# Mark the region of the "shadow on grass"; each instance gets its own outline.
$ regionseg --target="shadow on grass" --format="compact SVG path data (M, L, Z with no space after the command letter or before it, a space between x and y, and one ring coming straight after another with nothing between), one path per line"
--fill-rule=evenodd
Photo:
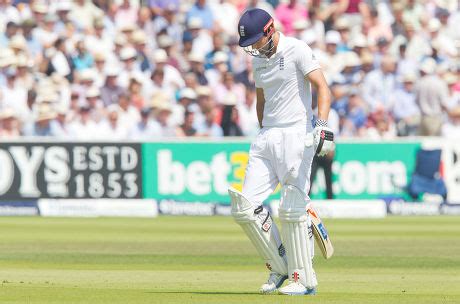
M158 294L186 294L207 295L259 295L259 293L255 292L229 292L225 291L219 292L220 291L215 292L197 291L150 291L145 293Z

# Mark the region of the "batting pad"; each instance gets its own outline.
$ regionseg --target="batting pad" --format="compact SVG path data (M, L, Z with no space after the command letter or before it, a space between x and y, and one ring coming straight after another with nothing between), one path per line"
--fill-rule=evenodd
M313 251L314 246L312 233L308 215L305 208L306 204L303 193L294 186L290 185L285 185L282 190L281 205L280 203L279 215L283 228L283 238L286 249L286 253L288 264L288 272L290 281L299 282L308 289L315 288L317 284L316 276L312 265Z
M256 248L261 257L265 260L267 267L270 270L282 275L287 275L287 265L284 247L283 247L277 226L273 221L268 211L262 205L256 208L245 198L241 192L233 188L229 188L228 191L231 198L232 209L231 212L235 220L242 228L253 244Z

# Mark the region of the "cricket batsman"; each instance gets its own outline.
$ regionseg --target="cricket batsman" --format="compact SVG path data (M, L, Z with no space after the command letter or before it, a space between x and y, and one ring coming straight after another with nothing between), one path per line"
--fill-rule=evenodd
M316 293L317 281L312 262L314 254L314 245L310 214L306 210L309 198L311 164L315 153L322 157L334 149L333 134L327 123L331 100L330 92L320 67L309 46L300 40L285 36L275 29L273 18L263 9L252 9L245 12L241 17L238 24L239 44L250 55L254 57L252 63L257 96L257 114L261 129L251 146L242 192L229 188L232 205L232 214L235 220L243 229L265 262L270 274L267 282L261 286L260 293L278 292L287 295L311 295ZM282 226L282 236L263 203L276 188L279 182L282 187L279 215ZM312 98L311 84L316 88L318 102L318 117L313 128ZM289 283L281 287L287 278Z

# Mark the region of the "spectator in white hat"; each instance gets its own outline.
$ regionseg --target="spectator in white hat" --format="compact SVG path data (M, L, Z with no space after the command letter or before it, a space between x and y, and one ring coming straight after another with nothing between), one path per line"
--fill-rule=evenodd
M18 25L15 23L11 21L7 22L5 28L4 32L0 32L0 47L7 47L9 43L10 39L18 33Z
M412 22L405 22L405 29L407 37L407 45L406 52L407 58L411 58L418 63L424 56L429 56L431 53L431 48L429 43L425 37L416 29L416 25Z
M413 58L407 56L407 45L405 39L401 42L401 43L398 48L399 54L398 65L397 70L397 74L401 76L402 75L409 73L413 73L417 74L418 72L418 62Z
M210 52L205 55L205 69L208 70L212 68L213 68L214 57L216 53L220 52L224 52L225 43L224 42L224 38L222 34L223 33L215 33L212 37L213 48Z
M321 11L322 11L319 7L315 6L313 6L309 8L308 12L309 18L308 18L310 25L312 33L311 32L310 37L314 37L314 40L321 45L325 44L324 43L326 30L325 31L325 26L323 21L322 20Z
M449 88L449 95L448 108L451 109L460 106L460 92L456 87L460 80L457 76L457 75L451 72L448 72L442 76L443 79L448 86Z
M343 52L347 52L351 51L350 44L350 25L346 17L341 17L336 20L336 21L334 25L335 30L339 33L341 38L340 41L341 41L337 48L337 50L339 53Z
M19 23L21 18L18 10L16 7L11 5L12 0L5 0L0 2L0 30L3 30L8 22L10 22Z
M133 33L132 41L133 39L134 48L136 49L137 53L137 60L141 71L143 72L147 72L151 71L152 67L152 63L150 61L151 51L147 46L147 38L146 34L142 31L138 30Z
M353 52L354 52L359 56L361 56L365 50L366 51L368 49L368 45L366 36L362 34L358 34L353 37L350 42L350 46Z
M137 27L144 32L147 36L147 37L151 37L153 38L157 36L157 28L155 27L154 20L155 20L160 16L157 16L153 21L152 18L152 14L151 10L147 7L143 6L139 8L137 22ZM147 42L148 47L152 49L156 49L157 45L155 39L149 39ZM179 26L176 23L175 26Z
M137 52L132 46L127 46L122 49L120 55L120 59L122 63L120 73L118 77L118 84L125 89L128 87L130 79L135 76L140 78L144 77L139 64L137 61Z
M149 107L145 107L140 111L141 119L138 123L134 125L132 129L129 132L129 139L147 141L161 137L162 132L161 127L157 121L152 117L152 109Z
M179 98L177 104L171 106L172 113L170 119L170 123L176 126L181 126L184 122L184 116L185 112L189 109L192 104L196 103L197 98L197 94L193 89L189 88L183 88L179 93Z
M56 23L58 20L57 16L53 14L49 13L44 16L43 21L42 23L38 23L38 27L34 30L34 34L43 46L43 47L47 48L53 45L53 44L58 37L58 35L55 28Z
M173 87L165 83L165 75L164 70L160 69L155 69L152 73L150 78L151 82L147 84L146 92L147 92L146 96L151 97L157 94L158 93L162 93L172 99L174 97L175 91Z
M338 56L337 48L341 41L340 34L336 31L331 30L326 33L325 40L326 47L325 48L325 52L316 52L315 55L318 55L318 59L324 71L326 79L332 79L336 74L340 72L341 68L341 61L340 56Z
M221 122L221 127L223 132L223 136L243 136L243 132L240 126L239 121L240 119L237 104L237 97L233 94L228 94L223 100L223 104Z
M443 123L443 115L447 109L448 105L449 90L447 84L435 73L436 69L436 64L435 60L431 58L427 58L422 63L420 69L421 77L419 81L417 82L415 90L416 97L416 101L420 108L422 116L420 130L420 135L425 136L436 136L440 135L442 123Z
M225 1L217 2L211 1L210 6L214 17L215 23L215 28L217 28L217 31L225 33L227 35L235 35L234 29L237 28L239 17L239 10L236 3L232 1ZM267 7L271 8L271 12L273 12L273 8L269 3L265 3ZM247 10L248 8L244 9Z
M194 127L195 129L200 125L204 123L205 119L204 114L203 114L207 108L212 108L216 106L216 104L212 95L212 90L207 86L198 86L196 89L197 96L197 100L196 107L193 107L189 110L194 112Z
M27 105L27 92L25 88L20 86L16 83L17 75L17 68L10 67L5 71L6 83L2 86L0 86L0 92L2 96L2 106L5 107L11 108L15 111L16 115L20 118L25 118L28 112Z
M200 85L208 85L209 81L205 75L204 64L204 54L200 53L193 52L189 55L190 69L188 72L195 74L197 78Z
M42 46L36 36L33 34L36 27L36 24L34 20L29 18L24 20L21 25L22 32L25 39L26 39L27 47L31 56L34 61L38 62L41 60L43 47Z
M310 24L308 20L304 19L299 19L301 20L296 20L293 24L293 33L292 35L296 38L300 40L304 40L304 36L309 32L313 32L314 31L310 28Z
M101 129L97 123L92 120L91 111L91 107L85 105L80 106L77 118L73 122L69 124L68 129L72 137L78 140L84 140L101 139Z
M173 88L177 90L184 87L185 85L183 78L180 72L174 67L168 63L168 58L165 50L159 49L154 52L153 56L153 60L155 65L155 69L163 70L165 78L164 80L164 84Z
M138 121L134 122L131 126L127 125L122 121L122 117L121 110L117 105L114 104L107 107L107 118L99 124L100 130L100 134L105 138L109 138L112 140L123 140L128 138L129 131Z
M98 19L102 18L105 30L109 36L110 37L114 37L118 34L117 29L115 23L115 15L117 11L117 4L114 2L108 2L108 6L105 12L105 15L95 18Z
M453 57L457 56L458 52L456 47L455 42L449 35L444 32L441 32L442 26L441 22L437 19L433 18L428 22L429 36L428 38L431 43L432 47L436 49L436 51L439 55L443 55Z
M84 104L84 97L86 93L87 90L95 84L95 71L92 69L85 69L75 73L76 79L72 85L72 89L77 92L78 92L80 98L80 102Z
M460 106L457 106L449 112L449 117L447 121L443 124L441 133L443 137L448 138L455 139L459 139L460 137Z
M365 101L372 111L379 107L383 107L386 111L393 107L392 100L393 102L392 95L397 86L395 71L396 71L396 59L388 54L387 56L383 57L380 67L367 74L363 81L362 90L362 95Z
M416 98L414 88L414 83L416 82L417 78L416 74L408 71L405 75L402 76L402 80L403 86L395 91L393 97L394 99L392 112L396 121L398 128L398 132L400 136L414 136L418 134L418 129L420 122L420 110L416 102Z
M98 46L90 51L96 51L97 53L104 54L109 59L114 47L114 40L106 29L102 18L95 20L92 27L92 31L85 37L85 45L90 46Z
M193 17L187 20L187 29L191 34L193 38L193 43L192 52L197 53L206 54L212 51L212 38L208 31L203 28L203 21L197 17Z
M158 46L166 52L168 58L167 63L175 67L175 68L179 68L178 63L175 43L170 36L169 36L165 34L161 34L161 35L157 37Z
M193 43L193 38L191 33L187 31L183 33L182 40L182 47L180 51L177 55L178 64L179 66L179 70L182 72L186 72L190 70L190 65L189 58L192 53Z
M56 118L53 123L54 129L55 127L55 136L64 139L68 139L73 135L70 133L69 126L69 121L70 117L69 113L69 109L67 106L61 104L61 105L57 106L56 109Z
M20 129L20 124L13 109L9 108L4 108L6 109L0 110L0 138L7 139L12 139L17 138L22 135L21 134Z
M169 123L169 119L172 112L171 105L167 102L161 102L155 109L155 116L161 127L161 137L168 138L177 137L178 133L181 133L178 130L177 126L172 125Z
M28 51L27 47L27 43L25 39L22 34L15 34L9 41L9 48L11 48L15 54L16 55L23 54L27 55Z
M131 98L132 97L127 94L123 94L119 96L118 104L118 108L119 122L126 130L130 130L134 125L140 121L140 117L139 110L135 107L133 106Z
M91 110L91 117L94 122L98 123L102 121L106 114L105 112L104 105L101 99L100 98L100 90L98 87L94 86L87 90L85 97L86 97L86 101L85 103Z
M17 55L16 60L17 75L16 84L20 87L21 87L27 90L31 89L34 85L34 79L33 75L30 70L32 66L30 61L29 58L22 54L18 56Z
M99 88L103 86L105 81L105 73L107 62L105 54L104 54L100 52L95 52L94 55L94 62L95 80L94 82L95 86L99 87Z
M105 70L105 82L101 89L101 98L105 106L112 104L117 103L120 95L125 91L122 87L118 85L118 75L121 71L116 67L112 66L108 66Z
M44 19L49 10L48 11L48 7L44 2L40 1L35 1L31 6L32 15L31 17L37 22L37 26L38 24L42 24L44 21Z
M363 79L363 75L361 72L361 61L357 54L351 51L340 54L343 61L342 70L339 76L343 77L343 83L352 86L356 86L360 84Z
M401 36L405 36L404 17L403 18L404 7L404 3L400 2L396 2L392 4L393 11L393 15L394 19L391 28L393 36L394 37Z
M205 71L205 75L207 80L209 81L209 85L212 87L216 87L222 80L225 73L229 71L228 66L228 60L229 60L228 56L225 52L221 51L219 51L214 54L212 63L211 68Z
M70 18L70 12L73 8L73 4L71 0L62 0L60 1L56 1L53 6L53 10L56 11L58 18L57 22L55 24L54 28L56 33L60 36L66 35L65 34L67 30L67 25L72 23L72 20Z
M35 121L25 125L24 130L24 134L27 136L37 136L42 137L55 136L57 135L57 131L55 127L52 123L56 117L56 113L52 107L48 104L40 104L37 109Z
M95 20L102 17L104 15L103 11L96 6L92 1L84 0L75 0L72 8L70 17L72 21L76 24L77 28L81 30L87 30L91 28Z

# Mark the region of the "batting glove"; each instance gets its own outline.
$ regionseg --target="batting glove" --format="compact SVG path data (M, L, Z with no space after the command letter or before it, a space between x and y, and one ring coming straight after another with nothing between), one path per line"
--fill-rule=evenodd
M324 156L335 149L334 136L333 131L327 125L327 121L319 119L316 122L316 126L313 131L314 142L315 152L319 157Z

